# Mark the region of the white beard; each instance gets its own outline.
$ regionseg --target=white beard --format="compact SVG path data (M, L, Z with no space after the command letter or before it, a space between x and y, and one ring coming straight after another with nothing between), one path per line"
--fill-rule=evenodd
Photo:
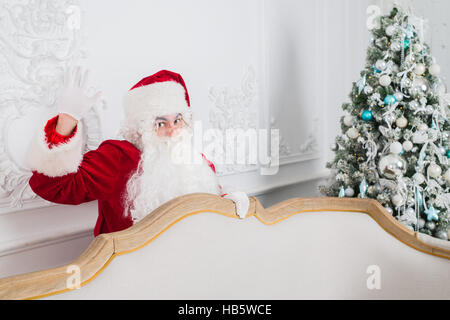
M145 132L142 138L142 150L140 162L136 171L129 179L127 185L127 195L125 205L125 214L130 215L135 222L141 219L158 207L164 203L172 199L185 194L198 192L209 193L220 195L218 179L216 175L203 158L200 153L194 150L193 153L197 161L182 162L173 160L173 152L179 152L180 149L187 148L193 148L191 139L192 133L190 127L185 127L177 136L172 138L164 137L158 137L154 131Z

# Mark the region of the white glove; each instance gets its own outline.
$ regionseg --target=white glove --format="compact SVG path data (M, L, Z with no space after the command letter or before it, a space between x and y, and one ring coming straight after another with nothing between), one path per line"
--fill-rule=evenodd
M73 69L67 69L64 74L62 85L59 91L57 101L57 107L58 113L64 113L69 115L78 120L84 117L101 96L101 92L98 92L90 98L84 92L88 81L89 71L83 71L81 67L77 67Z
M249 199L246 193L244 192L231 192L224 196L224 198L232 200L235 203L238 216L242 219L244 219L249 209L250 203Z

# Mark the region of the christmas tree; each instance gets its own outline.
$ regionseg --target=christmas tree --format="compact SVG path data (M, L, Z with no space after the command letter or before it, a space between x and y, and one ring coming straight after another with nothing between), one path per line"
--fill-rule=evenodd
M349 103L344 103L342 107L346 114L341 119L342 134L337 136L331 150L335 152L335 159L327 163L327 168L332 169L332 175L327 185L319 187L321 193L327 196L370 198L376 199L400 222L412 229L448 241L450 230L450 208L449 131L450 127L447 117L449 101L445 85L440 76L440 67L431 53L430 48L423 40L423 20L395 6L388 15L377 17L376 25L371 31L370 43L367 50L366 67L360 74L361 78L353 84Z

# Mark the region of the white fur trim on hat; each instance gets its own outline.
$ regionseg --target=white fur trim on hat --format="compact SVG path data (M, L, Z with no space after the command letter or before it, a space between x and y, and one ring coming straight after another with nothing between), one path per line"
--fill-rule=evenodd
M28 151L27 159L31 170L36 171L50 177L57 177L72 173L77 171L83 157L82 152L83 145L82 132L82 123L78 122L76 134L67 142L56 145L51 148L49 148L45 134L44 127L41 127L32 142Z
M189 107L186 100L186 93L184 87L180 84L174 81L167 81L163 82L159 82L135 88L129 91L126 95L124 101L124 105L125 117L130 118L150 117L154 118L158 116L168 115L176 113L185 113Z

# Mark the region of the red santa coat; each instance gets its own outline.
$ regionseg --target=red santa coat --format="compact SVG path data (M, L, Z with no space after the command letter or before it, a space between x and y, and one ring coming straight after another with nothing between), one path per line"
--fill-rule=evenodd
M60 204L76 205L96 200L98 201L98 216L94 231L94 236L104 233L119 231L130 227L133 223L130 216L124 214L124 202L126 194L126 185L128 180L137 168L141 153L133 144L124 140L106 140L96 150L90 151L82 155L81 122L70 136L62 136L55 132L57 117L48 121L43 132L32 145L29 157L33 174L29 181L30 186L35 193L48 201ZM214 165L203 156L215 173Z

